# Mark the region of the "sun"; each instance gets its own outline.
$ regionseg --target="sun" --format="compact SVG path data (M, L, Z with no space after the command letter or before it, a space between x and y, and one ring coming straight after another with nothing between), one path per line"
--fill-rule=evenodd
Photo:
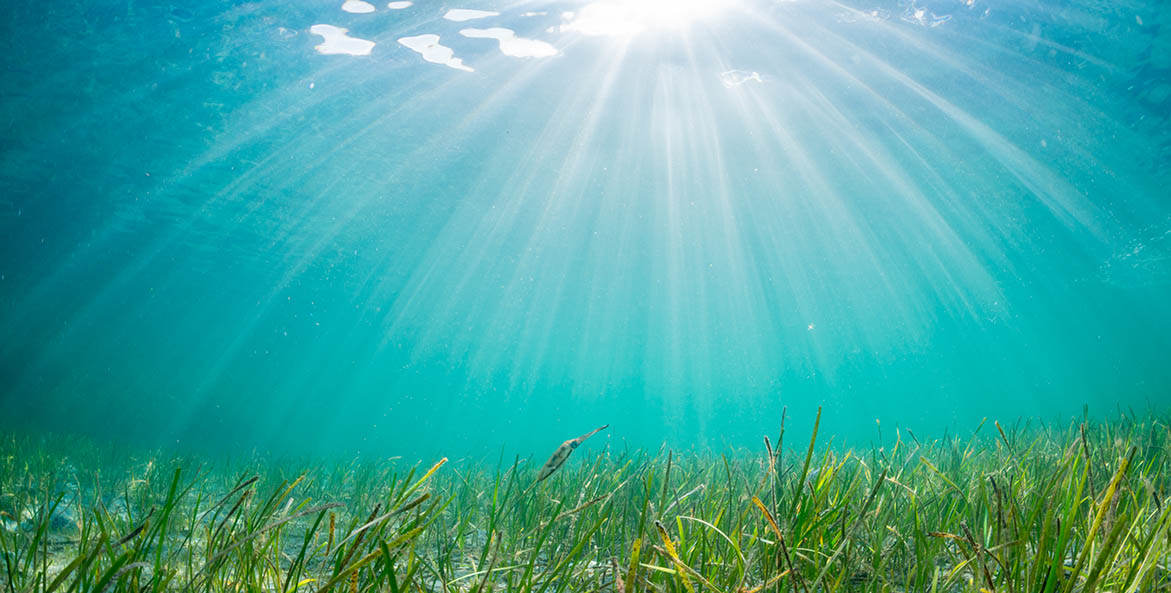
M578 11L564 13L561 31L574 31L588 35L602 36L631 35L647 31L662 30L678 30L711 18L732 6L734 2L706 0L603 0L585 5Z

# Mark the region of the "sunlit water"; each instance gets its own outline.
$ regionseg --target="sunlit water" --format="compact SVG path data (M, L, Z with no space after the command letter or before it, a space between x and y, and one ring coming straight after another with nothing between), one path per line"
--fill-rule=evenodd
M757 444L761 434L776 434L783 408L801 431L824 405L823 431L839 441L865 442L897 426L934 434L991 419L1052 419L1171 404L1171 12L1163 2L665 2L337 2L158 2L6 3L0 21L0 421L8 430L82 432L105 438L211 447L375 452L379 454L530 454L609 422L598 443L716 447Z

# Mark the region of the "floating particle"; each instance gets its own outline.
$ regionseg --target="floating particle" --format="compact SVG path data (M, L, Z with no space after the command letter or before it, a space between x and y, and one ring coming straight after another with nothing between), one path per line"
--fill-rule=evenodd
M720 74L720 79L726 87L731 88L753 80L759 83L763 81L759 73L754 71L738 70L730 70Z

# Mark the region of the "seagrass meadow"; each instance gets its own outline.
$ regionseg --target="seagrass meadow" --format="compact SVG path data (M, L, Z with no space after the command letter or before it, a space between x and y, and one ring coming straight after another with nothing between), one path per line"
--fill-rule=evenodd
M155 451L114 455L90 442L60 438L6 437L2 445L0 587L10 593L97 591L340 592L759 592L897 591L952 592L1155 592L1171 590L1171 517L1168 415L1152 413L1062 424L982 422L974 431L921 442L910 431L896 431L867 449L841 448L814 438L799 445L786 441L784 431L755 451L650 451L605 447L576 457L547 480L536 483L534 459L448 460L410 464L401 460L275 461L259 456L216 461Z

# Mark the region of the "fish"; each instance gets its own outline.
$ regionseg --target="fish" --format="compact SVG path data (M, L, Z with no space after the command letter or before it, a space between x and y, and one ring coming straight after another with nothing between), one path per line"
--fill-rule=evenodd
M601 431L608 428L608 424L576 438L565 441L556 449L540 471L534 483L540 482L547 478L560 468L567 460L572 452L588 438Z

